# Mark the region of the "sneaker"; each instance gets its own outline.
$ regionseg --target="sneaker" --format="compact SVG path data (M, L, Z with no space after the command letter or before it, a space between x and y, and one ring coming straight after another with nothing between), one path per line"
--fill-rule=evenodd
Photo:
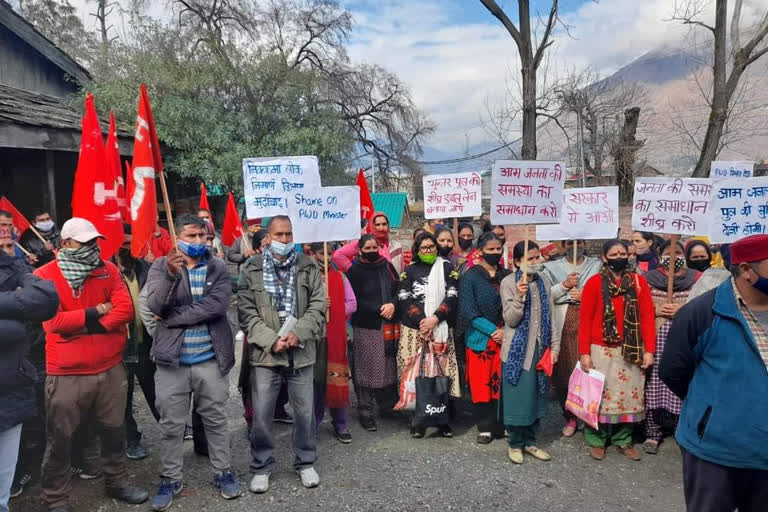
M32 478L30 474L22 474L18 479L14 479L10 491L9 498L15 498L19 496L23 493L25 486L30 482Z
M259 494L267 492L269 488L269 474L257 474L252 477L249 488L251 492Z
M445 438L453 438L453 433L452 429L449 425L445 425L441 427L440 427L439 431L441 436Z
M245 335L243 331L241 330L239 330L235 336L235 341L238 342L243 342L245 338Z
M523 453L522 449L518 448L514 448L510 447L508 450L508 457L513 463L518 464L522 464L524 460Z
M183 482L167 479L163 479L156 494L152 499L151 506L154 511L164 511L170 508L173 504L174 498L180 494L184 486Z
M493 437L491 433L489 432L482 432L478 434L477 439L476 439L478 444L489 444L493 441Z
M126 453L126 458L133 460L138 460L146 458L148 455L147 451L139 441L134 441L127 444Z
M349 444L352 442L352 438L351 434L348 430L342 431L340 431L334 430L336 439L343 444Z
M643 450L646 454L655 455L658 453L659 446L659 442L651 439L647 439L642 445Z
M415 439L420 439L425 437L426 429L422 428L417 428L413 427L412 429L411 427L411 437Z
M297 471L305 488L313 488L317 487L320 483L320 478L318 474L314 468L310 466L311 467L304 468Z
M240 483L231 469L227 469L216 473L214 477L214 484L219 490L223 499L233 499L241 496L242 492Z
M551 460L551 455L545 451L534 446L526 446L524 449L525 453L527 453L537 459L543 461L547 461Z
M100 478L102 476L102 472L98 469L91 469L76 467L71 467L71 473L76 476L83 480L92 480Z
M293 424L294 421L292 416L288 412L283 409L283 410L275 412L273 419L274 422L286 424Z
M147 491L138 487L106 487L106 494L110 497L125 502L125 503L135 505L143 503L147 500L149 496Z
M184 435L184 440L191 440L194 438L192 426L188 425L186 425Z
M373 418L365 417L360 417L360 423L363 429L370 432L377 432L377 426L375 421Z
M562 430L562 435L565 437L571 437L576 433L577 427L577 422L574 420L569 420Z

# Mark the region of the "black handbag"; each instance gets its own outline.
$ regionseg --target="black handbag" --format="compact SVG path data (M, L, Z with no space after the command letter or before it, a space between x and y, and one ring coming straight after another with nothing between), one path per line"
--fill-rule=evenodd
M419 374L415 380L416 400L413 422L413 428L439 427L449 424L449 393L451 385L451 378L444 375L441 364L436 362L438 377L424 377L424 363L425 357L421 357Z

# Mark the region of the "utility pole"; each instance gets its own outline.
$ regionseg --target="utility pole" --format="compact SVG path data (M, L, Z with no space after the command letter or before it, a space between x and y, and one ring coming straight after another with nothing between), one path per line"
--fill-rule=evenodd
M580 108L577 112L577 153L579 161L579 165L578 169L580 170L582 189L586 187L586 176L584 163L583 140L583 131L582 116Z

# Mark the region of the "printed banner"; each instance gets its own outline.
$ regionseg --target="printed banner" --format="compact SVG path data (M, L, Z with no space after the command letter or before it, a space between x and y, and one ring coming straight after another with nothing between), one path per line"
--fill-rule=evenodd
M558 225L542 225L536 227L536 240L609 239L616 237L619 229L619 198L618 187L610 186L608 187L598 187L565 189L563 193L563 206Z
M632 230L654 232L668 234L693 235L708 235L711 220L710 203L713 181L708 178L644 178L638 177L635 181L633 201Z
M476 216L480 216L482 212L481 199L481 177L479 173L472 172L444 175L427 175L423 177L424 209L426 219L433 219Z
M491 217L492 224L509 225L542 224L556 224L561 216L563 188L565 176L565 164L561 162L533 161L513 161L497 160L494 164L492 176Z
M339 186L335 187L318 187L291 194L288 200L288 214L292 220L294 239L294 243L328 242L335 241L355 240L360 238L361 231L360 222L360 190L358 186Z
M711 164L710 179L719 180L733 178L750 178L754 176L754 162L738 161L712 161Z
M288 199L291 194L308 189L320 188L321 184L317 156L297 156L289 157L243 158L244 192L247 218L252 219L270 217L286 214L289 203Z
M713 220L711 228L710 237L711 243L730 243L753 234L768 234L768 176L746 180L742 178L717 181L713 186L711 207Z

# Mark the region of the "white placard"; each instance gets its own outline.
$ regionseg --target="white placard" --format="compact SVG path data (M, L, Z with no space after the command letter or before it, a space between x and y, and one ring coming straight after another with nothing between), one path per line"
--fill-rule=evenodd
M740 161L712 161L711 164L710 178L717 180L736 178L750 178L754 176L754 162Z
M713 181L708 178L646 178L638 177L635 181L633 201L632 230L669 234L692 235L708 235L711 220L710 211L710 203Z
M564 162L496 160L494 164L492 176L491 217L492 224L509 225L542 224L556 224L561 216L563 187L565 176L565 166Z
M712 194L712 220L710 239L711 243L730 243L753 234L768 234L768 176L746 180L744 178L730 179L718 181L714 184Z
M542 225L536 227L536 240L602 239L611 239L616 237L619 229L619 198L618 187L608 187L571 188L563 190L563 207L558 225Z
M479 173L471 172L443 175L423 175L424 209L426 219L438 219L471 216L478 216L482 214L481 197L482 193L481 186L482 180Z
M247 218L252 219L270 217L286 214L288 207L288 197L293 193L310 189L319 188L321 184L317 156L296 156L288 157L243 158L244 194Z
M292 193L288 199L288 214L291 218L295 243L325 242L351 240L360 238L361 231L360 222L360 190L358 186L339 186L335 187L318 187Z

